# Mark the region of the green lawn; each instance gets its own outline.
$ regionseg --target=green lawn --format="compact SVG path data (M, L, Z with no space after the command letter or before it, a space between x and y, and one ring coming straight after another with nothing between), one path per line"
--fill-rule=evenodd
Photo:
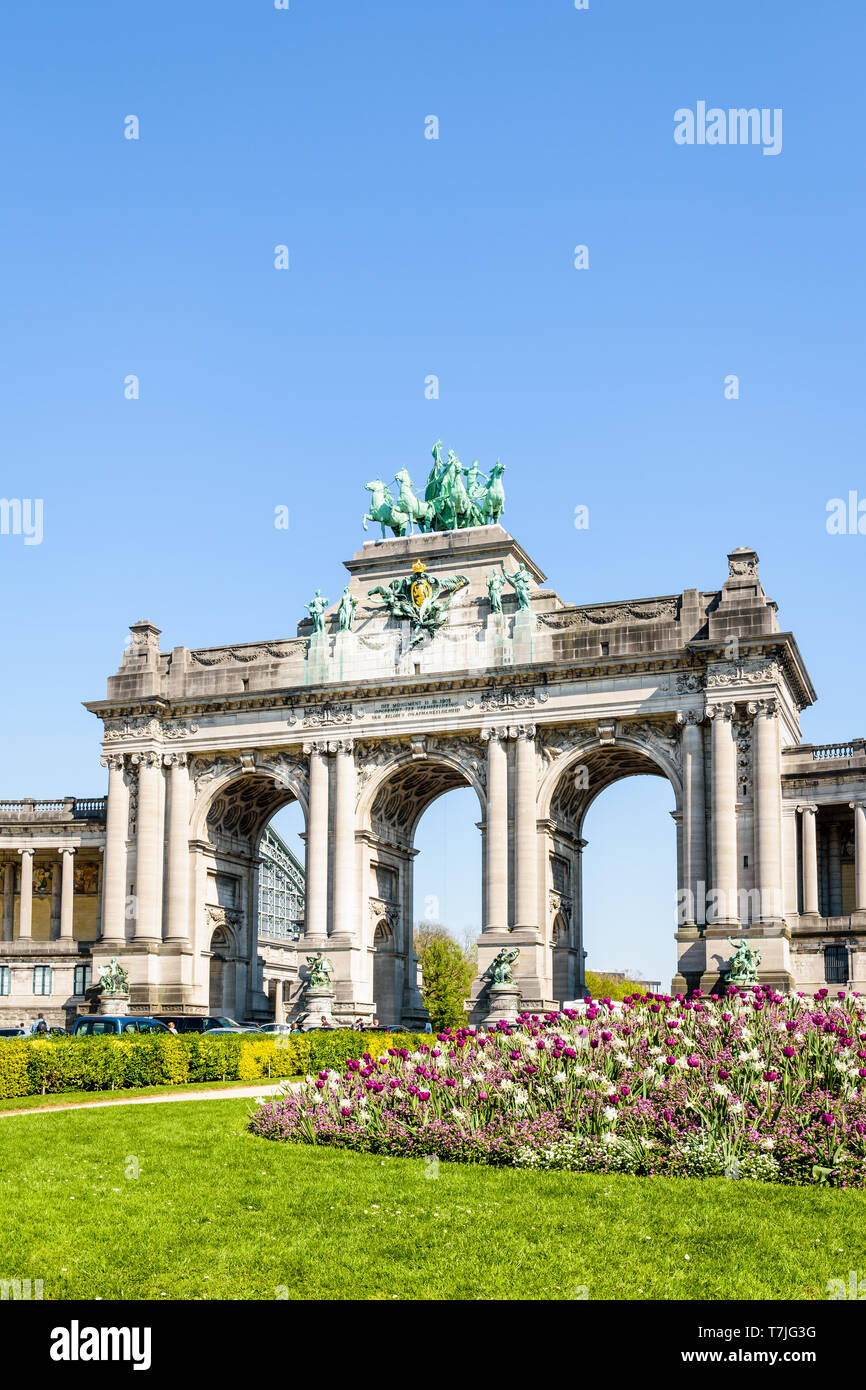
M387 1159L255 1140L244 1131L249 1101L227 1100L36 1115L0 1121L0 1278L42 1278L44 1298L219 1299L574 1299L583 1285L590 1299L826 1298L826 1281L866 1267L866 1193L733 1182L546 1174L441 1164L435 1177L422 1161Z
M200 1092L230 1090L240 1088L267 1087L274 1083L266 1079L258 1081L238 1080L212 1081L174 1085L152 1086L135 1089L120 1088L103 1090L85 1090L31 1095L0 1099L0 1114L8 1111L33 1109L83 1103L97 1103L109 1101L120 1101L131 1098L173 1094L179 1095L185 1092Z

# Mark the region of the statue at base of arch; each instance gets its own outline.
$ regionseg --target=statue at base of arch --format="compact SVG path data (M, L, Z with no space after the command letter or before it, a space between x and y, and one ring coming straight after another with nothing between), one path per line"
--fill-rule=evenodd
M494 959L490 967L492 983L496 985L514 985L512 967L520 953L519 948L503 948Z
M309 969L308 988L319 989L326 989L330 988L333 971L332 963L326 958L322 952L317 952L306 957L307 964Z
M735 950L735 954L729 962L721 968L727 984L739 986L752 985L758 982L758 968L762 960L761 953L754 947L749 946L745 940L741 939L737 942L728 937L728 942Z
M119 962L116 957L112 956L109 961L108 965L100 969L100 986L103 994L123 994L128 993L128 972Z

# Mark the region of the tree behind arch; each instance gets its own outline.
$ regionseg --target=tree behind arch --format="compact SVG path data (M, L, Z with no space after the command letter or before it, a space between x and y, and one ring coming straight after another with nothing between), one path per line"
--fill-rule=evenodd
M464 1003L469 997L475 970L475 964L443 927L424 924L416 928L415 947L422 970L422 998L429 1013L434 1032L461 1026L466 1018Z

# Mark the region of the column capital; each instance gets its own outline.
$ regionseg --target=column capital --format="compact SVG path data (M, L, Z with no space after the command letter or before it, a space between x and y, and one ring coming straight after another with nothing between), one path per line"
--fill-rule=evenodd
M158 751L154 750L150 750L134 753L131 757L131 761L135 766L158 768L162 766L162 759L163 755Z
M676 724L684 728L689 727L699 727L705 720L705 716L704 712L691 710L685 711L680 710L676 712L675 720Z
M512 736L511 731L508 726L497 725L484 728L480 730L480 737L482 741L501 742L505 742Z
M817 814L818 806L816 803L807 802L797 804L796 811L802 814Z
M355 741L352 737L346 737L327 741L327 751L339 754L340 753L354 755Z
M77 851L76 847L62 846L58 848L61 855L75 855Z
M849 802L849 808L856 810L858 809L866 811L866 797L858 798Z
M175 751L163 754L163 765L170 768L172 767L183 768L187 767L189 762L189 755L185 752Z
M102 767L108 767L110 771L123 771L126 759L126 755L122 753L106 753L101 756L100 762Z
M32 859L35 852L34 847L17 847L17 853L23 856L30 855Z
M779 707L779 701L774 697L768 697L748 702L747 711L754 718L761 716L773 718L777 714Z
M324 739L306 741L302 744L304 755L323 754L327 754L330 750L330 745L328 740Z
M711 721L733 721L736 715L736 706L732 703L720 703L713 705L708 705L706 712L706 718Z
M509 737L522 741L531 741L535 739L537 730L535 724L511 725L508 731Z

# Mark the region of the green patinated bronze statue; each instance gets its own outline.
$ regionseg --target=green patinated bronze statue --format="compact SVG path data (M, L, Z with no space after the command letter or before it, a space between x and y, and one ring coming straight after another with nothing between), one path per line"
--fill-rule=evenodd
M350 593L350 587L347 583L341 596L337 611L338 621L338 631L343 632L352 632L354 623L355 610L360 601Z
M100 969L100 986L103 994L128 994L128 972L113 955L106 966Z
M530 587L531 577L525 565L521 564L515 572L507 577L517 596L518 604L518 611L529 609L531 602Z
M423 500L415 494L409 473L404 467L394 477L400 488L397 500L382 479L370 480L364 488L373 494L372 504L362 519L363 530L371 521L380 523L383 539L388 528L396 536L412 535L416 524L421 532L446 531L496 523L504 510L505 498L502 477L505 467L497 460L486 480L476 460L469 468L464 468L452 450L442 460L442 443L439 439L432 449L433 464L426 482Z
M503 948L494 959L490 967L492 983L496 985L514 985L512 966L520 954L519 948Z
M504 567L500 570L495 570L485 579L491 612L502 614L502 592L508 580Z
M308 988L317 989L326 989L330 988L333 971L332 963L320 951L306 957L309 973L307 984Z
M433 574L428 575L423 561L416 561L408 577L391 581L388 586L378 585L368 591L369 598L378 597L394 618L410 621L411 634L410 648L432 637L445 622L449 606L455 594L470 582L465 576L459 575L442 578Z
M313 626L313 634L324 633L324 614L329 605L329 600L322 595L321 590L317 589L313 599L305 607L312 620Z
M752 985L758 983L758 968L762 960L761 953L742 939L738 941L728 938L729 944L735 948L735 953L730 962L723 966L721 972L724 976L727 984L742 986Z

